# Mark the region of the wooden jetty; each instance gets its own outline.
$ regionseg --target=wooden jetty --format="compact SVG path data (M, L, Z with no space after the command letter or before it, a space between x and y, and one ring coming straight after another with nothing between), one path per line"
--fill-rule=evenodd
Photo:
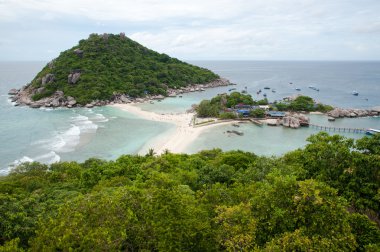
M352 128L340 127L324 126L312 124L309 124L309 126L316 129L321 131L338 132L351 133L362 134L366 134L366 131L368 130L361 128Z
M248 120L255 124L259 126L263 126L263 123L261 121L253 119L250 119Z

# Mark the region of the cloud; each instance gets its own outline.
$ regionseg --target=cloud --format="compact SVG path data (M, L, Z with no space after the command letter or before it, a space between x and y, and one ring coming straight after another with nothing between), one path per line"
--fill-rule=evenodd
M369 40L379 41L380 21L378 15L380 8L380 1L376 0L351 1L305 0L178 0L141 0L137 1L125 0L0 0L0 29L6 39L0 49L0 58L12 58L11 49L25 51L25 55L50 58L45 48L59 51L94 32L110 32L117 33L123 31L137 41L155 50L186 59L313 59L345 57L380 58L380 54ZM348 45L347 40L360 46ZM25 37L29 39L25 44Z

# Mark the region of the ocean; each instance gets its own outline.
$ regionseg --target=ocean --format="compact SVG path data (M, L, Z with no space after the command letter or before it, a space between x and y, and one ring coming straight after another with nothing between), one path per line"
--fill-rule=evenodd
M66 109L33 109L25 107L13 107L6 92L13 88L18 88L32 80L37 72L47 63L43 62L0 62L0 141L3 145L0 149L0 173L6 174L11 166L21 162L34 160L45 163L74 160L83 161L91 157L106 159L114 159L123 154L136 154L150 140L173 129L173 125L145 120L123 111L109 107ZM263 99L263 91L259 97L256 92L266 86L276 90L275 94L269 90L265 93L270 101L278 100L298 93L310 96L321 102L344 108L369 108L380 105L380 62L292 62L278 61L274 62L264 61L197 61L190 63L210 69L236 84L235 88L239 91L245 89L256 99ZM260 127L250 124L242 124L239 130L244 132L244 136L236 136L225 133L232 126L218 126L206 131L186 150L191 154L203 149L218 148L225 150L238 149L254 152L261 155L280 155L288 151L304 146L307 138L318 131L309 127L296 130L279 127ZM208 99L219 93L226 93L232 87L220 87L201 92L184 94L182 98L168 98L160 102L139 105L142 109L161 113L176 113L183 112L203 99ZM317 124L364 128L380 128L380 118L341 119L334 123L328 122L325 116L311 115L311 121ZM345 133L347 137L357 138L363 135ZM310 85L320 88L319 92L309 89ZM360 93L358 97L351 94L354 90ZM295 87L302 90L296 92Z

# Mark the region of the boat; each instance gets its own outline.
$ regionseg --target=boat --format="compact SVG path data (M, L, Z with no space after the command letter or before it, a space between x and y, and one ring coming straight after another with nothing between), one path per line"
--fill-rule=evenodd
M328 117L328 121L335 121L335 118L333 117Z
M360 94L356 91L352 91L352 95L357 96Z
M240 136L244 135L245 134L241 131L231 130L227 130L227 133L231 133L229 134L233 133Z
M319 89L313 86L309 86L310 89L317 91L319 91Z
M301 89L299 88L295 88L296 91L301 91Z
M272 89L272 92L275 93L277 91L274 89Z
M267 94L265 93L262 95L265 97L267 97Z
M264 89L270 89L270 87L266 87L268 86L264 87Z
M370 129L372 128L368 129L367 128L366 133L367 135L371 135L380 134L380 130L378 129Z
M246 90L242 90L241 93L247 93L247 91Z
M230 91L237 90L235 89L237 88L232 88L227 91Z
M290 82L288 83L291 85L294 83Z

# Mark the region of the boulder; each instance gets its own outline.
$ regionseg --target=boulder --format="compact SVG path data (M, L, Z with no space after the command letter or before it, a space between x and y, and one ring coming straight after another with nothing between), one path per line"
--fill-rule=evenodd
M73 106L77 103L75 99L73 97L69 96L67 98L67 104L72 107Z
M35 92L36 94L40 94L44 92L45 90L45 88L43 87L38 88Z
M125 95L121 95L119 99L120 99L121 102L126 103L130 103L131 102Z
M29 106L32 108L40 108L41 106L41 104L37 103L33 102L35 103L31 103Z
M91 104L86 104L85 107L88 108L93 108L94 106L94 105L90 103Z
M41 83L43 85L49 84L53 82L54 82L55 78L54 74L49 74L51 73L47 74L43 77L42 76Z
M72 73L68 75L68 83L71 84L76 84L80 78L81 73L79 72L75 72L77 73Z
M283 116L282 122L283 126L293 128L298 128L302 125L300 125L300 120L297 118L293 116L285 116L284 118Z
M83 53L84 51L80 49L76 49L75 48L74 53L80 57L84 56L83 55Z
M51 101L51 106L54 107L59 107L60 105L60 103L59 98L56 98Z
M12 89L8 91L8 95L16 95L20 92L19 91L18 89L13 89L15 88Z

